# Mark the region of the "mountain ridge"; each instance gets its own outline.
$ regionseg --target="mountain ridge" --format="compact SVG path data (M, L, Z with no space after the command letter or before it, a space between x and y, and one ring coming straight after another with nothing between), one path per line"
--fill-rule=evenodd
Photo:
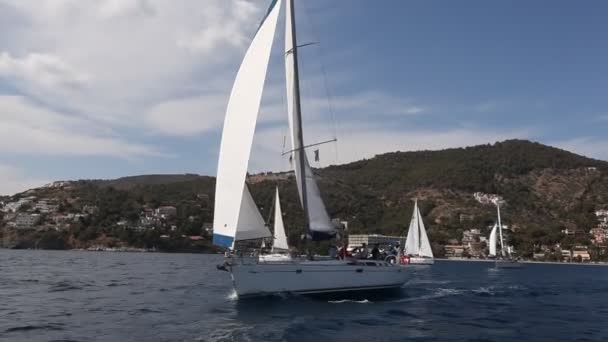
M581 235L572 241L559 234L566 228L587 231L596 223L594 211L608 207L608 163L579 155L571 152L525 140L508 140L491 144L435 151L391 152L354 162L317 169L319 185L330 215L349 222L350 232L358 233L404 234L409 223L414 198L417 198L435 250L441 252L442 246L460 238L464 230L474 228L483 229L494 220L495 215L493 206L477 202L473 197L474 192L497 194L505 199L504 218L518 233L514 233L514 245L528 254L541 239L546 242L589 243L589 238ZM129 176L111 180L83 180L70 182L72 189L64 191L63 198L78 198L79 202L100 205L100 215L88 225L100 228L115 225L118 220L129 218L134 222L143 208L170 205L176 206L183 217L177 224L186 224L189 232L200 233L203 223L212 221L215 177L191 174ZM249 187L264 217L269 217L275 185L279 187L290 241L297 243L302 230L303 220L293 176L288 173L262 173ZM29 190L43 196L60 196L55 188ZM196 216L196 227L185 222L185 217ZM12 197L23 197L27 192Z

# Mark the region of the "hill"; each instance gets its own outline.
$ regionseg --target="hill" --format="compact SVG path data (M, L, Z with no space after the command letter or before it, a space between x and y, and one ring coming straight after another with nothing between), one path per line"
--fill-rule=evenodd
M331 216L349 222L349 232L404 234L409 223L414 198L418 198L434 249L441 256L444 245L460 241L465 230L481 229L481 236L487 235L485 228L495 220L495 208L476 199L473 193L496 194L504 199L504 220L511 228L513 245L524 255L530 255L540 248L560 243L566 246L591 245L587 231L597 224L596 210L608 208L608 163L584 157L559 149L523 140L510 140L494 144L434 151L398 152L379 155L373 158L316 170L323 196ZM79 244L82 232L87 231L86 241L96 241L100 238L114 239L116 244L159 247L160 235L182 236L205 235L204 224L212 221L214 188L214 177L188 175L153 175L126 177L114 180L86 180L71 182L67 186L41 188L13 196L12 201L34 194L37 198L53 198L64 212L81 212L85 206L95 206L96 211L65 230L71 239L70 246L87 246L91 243ZM269 216L275 186L279 186L290 242L297 244L303 222L293 176L267 174L257 176L249 187L265 218ZM126 234L118 225L129 226L141 225L144 209L173 205L177 212L154 231L142 229L141 235ZM567 229L577 234L562 234ZM149 239L141 242L146 233Z

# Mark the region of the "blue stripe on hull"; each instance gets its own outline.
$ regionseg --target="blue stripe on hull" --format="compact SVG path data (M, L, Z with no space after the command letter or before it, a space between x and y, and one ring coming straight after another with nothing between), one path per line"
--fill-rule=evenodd
M217 246L228 247L232 247L234 239L234 237L227 236L218 234L214 234L213 237L213 244Z

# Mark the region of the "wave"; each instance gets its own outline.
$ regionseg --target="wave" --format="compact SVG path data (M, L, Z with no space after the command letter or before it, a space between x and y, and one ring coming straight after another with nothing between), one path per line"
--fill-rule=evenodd
M453 281L445 280L430 280L415 279L407 281L404 285L404 287L407 287L411 285L443 285L451 283Z
M332 300L328 301L328 303L335 304L350 303L365 304L374 303L368 300L369 299L357 300L344 299L342 300Z
M14 327L6 329L5 328L5 333L20 332L30 331L37 330L52 330L59 331L64 330L64 329L61 324L48 324L44 325L27 325Z

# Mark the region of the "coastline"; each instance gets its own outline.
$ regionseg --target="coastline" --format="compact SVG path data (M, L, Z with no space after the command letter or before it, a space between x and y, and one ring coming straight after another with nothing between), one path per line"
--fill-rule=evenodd
M564 265L589 266L608 266L608 262L590 262L582 263L584 262L579 263L575 262L566 262L544 261L523 260L519 261L523 264L541 264ZM487 259L451 258L435 258L435 260L454 262L482 262L491 263L495 260Z

